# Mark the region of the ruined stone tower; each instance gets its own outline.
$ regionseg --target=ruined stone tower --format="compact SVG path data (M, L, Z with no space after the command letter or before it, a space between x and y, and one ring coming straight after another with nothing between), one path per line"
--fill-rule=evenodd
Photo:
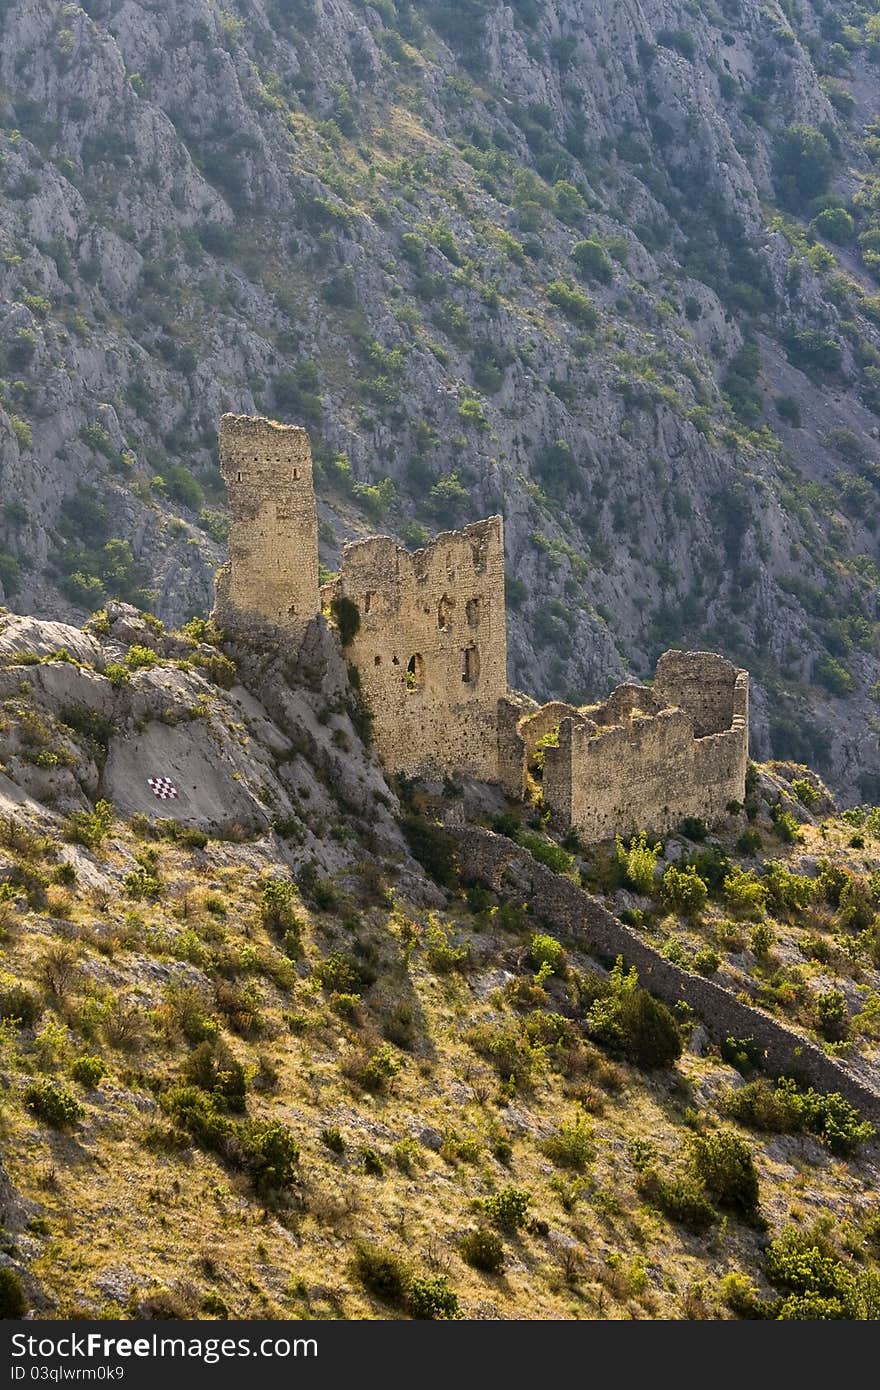
M358 671L364 700L372 715L375 743L387 769L407 774L464 775L491 781L498 780L498 703L507 690L503 526L499 515L457 531L440 534L426 547L410 554L386 536L346 545L340 577L321 591L326 603L343 596L357 605L361 625L347 653Z
M317 516L309 438L304 429L261 418L227 413L220 420L220 465L227 491L231 516L228 562L218 571L214 615L219 626L233 629L267 625L282 629L294 640L301 638L309 621L319 613Z

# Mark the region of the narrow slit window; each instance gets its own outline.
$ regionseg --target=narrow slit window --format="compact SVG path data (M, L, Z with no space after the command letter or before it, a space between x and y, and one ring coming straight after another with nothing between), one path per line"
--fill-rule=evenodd
M474 646L470 646L462 650L462 681L468 684L475 684L479 677L480 666L478 649Z
M424 663L421 654L414 654L408 662L406 672L406 688L409 693L422 689L424 682Z

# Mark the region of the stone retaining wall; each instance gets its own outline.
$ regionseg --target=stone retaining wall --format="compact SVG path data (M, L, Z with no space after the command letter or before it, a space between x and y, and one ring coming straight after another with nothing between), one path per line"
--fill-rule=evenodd
M671 1006L683 999L700 1017L715 1041L729 1034L739 1038L753 1037L763 1049L765 1069L773 1075L789 1075L822 1091L837 1091L880 1127L880 1090L854 1075L844 1063L828 1056L815 1043L765 1012L742 1002L719 984L674 965L570 879L549 870L509 839L470 825L466 829L449 831L456 841L459 864L463 877L482 883L510 900L529 904L536 916L560 934L581 940L595 955L609 963L621 955L627 967L636 966L642 986Z

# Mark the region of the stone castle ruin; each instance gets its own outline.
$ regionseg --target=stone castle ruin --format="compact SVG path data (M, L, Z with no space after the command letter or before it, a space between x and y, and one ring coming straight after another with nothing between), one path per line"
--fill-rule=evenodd
M349 648L350 659L359 671L362 695L372 714L375 741L388 771L411 774L452 771L486 781L499 781L497 721L498 703L507 693L503 521L497 516L440 536L428 546L411 554L384 536L346 546L341 576L321 591L328 604L343 596L357 604L361 625Z
M318 590L317 516L309 441L305 430L256 417L223 415L220 425L221 467L231 503L230 559L217 575L216 621L228 630L276 629L285 640L300 643L310 622L344 599L358 617L346 653L359 675L362 697L372 717L375 745L387 771L408 775L466 777L501 784L507 793L521 798L534 778L543 781L543 798L559 829L575 828L586 842L636 830L667 831L689 816L716 822L732 801L743 802L748 754L748 673L712 653L669 651L660 656L652 686L629 683L617 687L603 704L577 707L557 700L543 705L507 686L503 521L499 515L441 535L421 549L410 553L385 536L346 544L339 577Z
M231 630L258 623L282 630L292 638L302 637L306 627L320 610L318 583L318 527L310 444L306 430L257 417L228 414L221 417L219 437L220 465L228 496L231 515L228 563L217 573L215 615L218 624Z

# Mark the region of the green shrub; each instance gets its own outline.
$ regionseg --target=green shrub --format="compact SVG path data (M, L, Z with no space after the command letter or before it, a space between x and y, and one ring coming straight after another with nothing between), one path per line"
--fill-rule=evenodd
M690 1174L667 1176L650 1167L638 1177L637 1186L639 1193L653 1206L657 1207L673 1220L692 1232L699 1234L709 1229L715 1221L716 1213L706 1193L705 1186L702 1181Z
M104 1062L98 1056L85 1055L77 1058L71 1068L71 1074L74 1080L88 1089L95 1089L99 1084L106 1071Z
M157 654L150 648L137 644L129 647L125 659L126 665L130 670L151 669L157 665L159 661Z
M342 1133L337 1126L330 1126L321 1130L320 1137L321 1141L330 1151L339 1155L345 1152L346 1146L346 1142Z
M3 980L0 984L0 1020L9 1020L26 1027L32 1026L43 1012L43 1003L35 993L18 982Z
M654 886L654 877L657 860L661 850L659 842L649 847L646 833L631 838L630 845L627 850L619 836L615 840L615 849L617 864L625 885L637 892L644 894L652 894Z
M301 946L302 924L296 913L294 905L297 896L295 886L291 881L283 879L273 879L264 885L260 898L260 919L263 926L274 935L284 939L287 943L288 934L295 938L297 946Z
M666 868L661 881L661 897L665 907L688 916L697 916L704 906L708 895L707 885L699 876L692 863L679 870L673 863Z
M759 831L753 827L747 827L740 835L736 842L736 849L739 854L752 856L760 852L763 846L763 839Z
M490 1060L501 1080L507 1083L512 1079L516 1086L529 1087L537 1074L546 1064L546 1048L540 1043L534 1043L517 1023L499 1024L483 1023L471 1029L466 1038L477 1051Z
M186 1060L182 1069L185 1080L205 1091L221 1097L231 1109L243 1110L247 1086L244 1068L236 1059L226 1043L220 1038L204 1040L195 1047Z
M530 964L540 972L544 972L545 976L552 974L563 976L566 970L566 960L565 951L560 942L553 937L545 934L536 933L532 936L529 947L528 958Z
M731 1208L746 1218L752 1218L757 1210L759 1199L758 1175L750 1149L743 1139L732 1130L720 1130L713 1133L695 1136L691 1141L693 1167L696 1175L720 1204Z
M371 1241L360 1240L355 1243L353 1259L353 1272L367 1290L382 1301L394 1305L403 1305L410 1282L410 1274L406 1263L394 1252Z
M646 1070L671 1066L681 1055L683 1044L673 1016L666 1006L638 986L638 978L634 969L627 973L623 971L622 959L619 958L609 977L606 990L591 1004L585 1019L585 1028L589 1035L615 1055L620 1056Z
M432 969L439 973L447 973L464 968L469 958L469 950L467 945L455 946L450 942L448 929L439 921L432 917L425 930L423 938L427 959Z
M599 321L599 314L593 302L570 282L562 279L556 279L547 285L546 293L549 301L561 309L566 316L579 326L589 330L595 328Z
M560 1125L556 1132L540 1142L539 1147L542 1153L557 1166L583 1172L594 1160L597 1153L592 1127L586 1116L580 1113L572 1122Z
M503 1244L499 1236L489 1228L480 1227L475 1230L467 1232L459 1241L459 1251L466 1263L483 1272L490 1273L498 1273L503 1269L505 1257Z
M570 874L574 866L574 856L554 841L538 834L521 830L516 835L516 841L538 861L554 872L561 874Z
M708 977L717 971L721 963L721 958L717 951L710 947L704 947L696 952L693 959L694 969L699 973Z
M593 237L577 242L572 249L571 254L580 272L588 278L604 284L610 283L613 278L613 266L602 243Z
M765 863L762 881L767 890L769 906L778 913L789 912L796 914L801 913L815 901L817 890L816 881L808 876L791 873L781 861L772 860Z
M343 594L334 598L331 603L331 612L338 630L342 647L347 648L352 644L361 627L361 615L357 604L351 599Z
M828 1042L839 1042L845 1040L849 1033L850 1023L849 1012L845 995L840 990L830 989L816 996L814 1005L817 1029Z
M762 1064L764 1054L762 1046L752 1037L742 1038L736 1038L728 1034L722 1039L719 1050L723 1059L738 1070L744 1076L749 1074Z
M59 1083L48 1077L40 1077L26 1087L24 1094L25 1105L38 1118L55 1128L67 1128L72 1126L84 1116L85 1109L76 1098Z
M774 173L781 200L790 208L799 208L825 191L833 171L834 159L828 140L822 132L803 123L796 122L786 127L777 140L774 161Z
M360 994L367 982L361 967L353 957L340 951L333 951L314 966L313 973L324 989L338 993Z
M726 1114L754 1129L777 1133L811 1132L837 1154L850 1154L873 1136L874 1130L870 1122L861 1121L857 1110L838 1092L820 1093L811 1088L802 1091L793 1079L783 1078L774 1083L762 1078L751 1082L728 1096L724 1103Z
M750 918L761 917L765 911L768 899L768 886L757 874L754 870L743 870L735 865L723 882L723 892L726 905L733 915L740 918Z
M19 1274L13 1269L8 1266L0 1266L0 1319L4 1320L21 1319L28 1310L28 1300Z
M791 786L792 790L804 806L810 808L816 805L821 799L821 794L806 777L792 780Z
M81 844L92 849L98 848L112 829L113 817L113 809L111 803L105 800L98 800L93 811L74 811L67 817L62 832L65 839L72 842Z
M816 659L814 673L814 678L832 694L839 696L851 694L855 687L855 681L849 670L836 658L826 653Z
M410 813L401 818L400 824L412 855L439 885L449 888L454 887L456 880L455 871L454 840L440 824L415 813Z
M401 1061L390 1044L381 1044L374 1052L362 1057L356 1055L349 1070L352 1077L363 1089L373 1092L387 1091L401 1068Z
M525 1225L531 1200L530 1195L524 1191L509 1185L482 1200L482 1207L489 1220L496 1226L505 1231L514 1232Z
M760 960L766 959L769 955L776 940L776 934L768 923L760 923L752 928L749 939L750 948L755 956Z
M434 1319L453 1320L463 1317L458 1295L450 1288L446 1276L415 1276L410 1281L407 1291L407 1302L411 1315L418 1319Z
M113 662L107 664L104 669L103 674L113 687L117 689L122 688L130 684L131 680L131 676L129 671L123 664Z

